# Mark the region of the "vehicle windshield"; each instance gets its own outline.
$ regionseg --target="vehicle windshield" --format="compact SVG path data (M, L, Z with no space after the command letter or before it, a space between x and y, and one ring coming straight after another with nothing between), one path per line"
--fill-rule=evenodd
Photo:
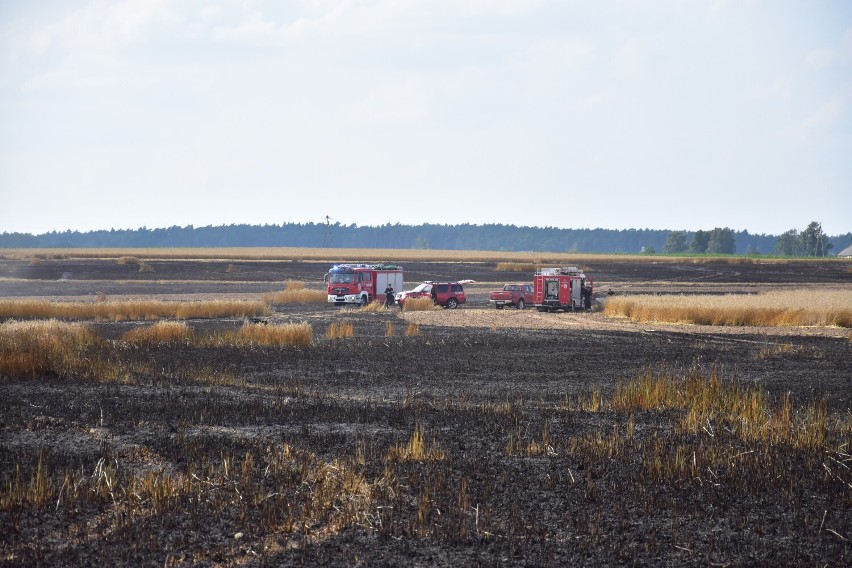
M431 289L431 284L424 283L419 285L412 290L414 292L429 292Z
M354 273L350 272L331 272L330 275L330 280L329 280L331 284L348 284L354 282Z

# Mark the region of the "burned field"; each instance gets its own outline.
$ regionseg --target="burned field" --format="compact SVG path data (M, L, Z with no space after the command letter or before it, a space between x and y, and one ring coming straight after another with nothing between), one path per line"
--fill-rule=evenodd
M686 564L846 565L852 553L852 347L847 330L709 330L694 326L609 325L600 314L538 314L545 324L519 325L526 312L487 310L487 284L475 284L464 307L425 321L395 310L340 309L322 304L274 304L266 325L308 322L314 343L300 346L235 345L197 338L245 326L239 317L187 321L196 338L143 343L125 340L126 332L151 322L91 321L95 337L79 354L91 364L65 374L48 373L3 380L0 404L0 546L2 564L231 565ZM170 261L146 273L97 261L49 261L36 266L0 264L0 297L146 296L260 295L279 289L284 279L299 279L317 287L326 263L258 263L253 266ZM801 282L801 267L707 266L592 266L586 270L619 294L667 289L741 292ZM496 273L489 264L422 263L405 269L408 284L427 278L470 278L482 282L516 281L525 275ZM850 285L846 266L827 263L809 271L807 294ZM351 337L329 335L330 325L350 324Z

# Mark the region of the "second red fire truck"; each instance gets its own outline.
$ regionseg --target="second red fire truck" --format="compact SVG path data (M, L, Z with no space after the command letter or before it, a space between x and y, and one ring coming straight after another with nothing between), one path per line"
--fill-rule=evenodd
M562 268L543 268L537 271L534 276L534 306L540 311L554 311L559 310L572 311L582 309L591 309L593 292L593 281L577 268L573 267L564 267Z

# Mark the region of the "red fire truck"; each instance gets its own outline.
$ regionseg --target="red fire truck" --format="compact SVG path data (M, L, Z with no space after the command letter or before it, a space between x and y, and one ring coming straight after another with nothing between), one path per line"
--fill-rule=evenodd
M559 310L572 311L580 309L590 309L592 304L593 281L577 268L573 267L564 267L562 268L543 268L537 271L534 276L534 306L540 311L555 311Z
M364 306L378 297L383 298L388 284L392 286L394 293L403 290L403 267L393 264L339 264L332 266L326 275L328 302L338 305L347 304L358 304Z

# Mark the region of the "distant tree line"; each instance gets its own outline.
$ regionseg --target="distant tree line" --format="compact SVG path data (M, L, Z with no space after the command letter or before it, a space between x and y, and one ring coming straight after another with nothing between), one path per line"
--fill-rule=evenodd
M810 223L806 229L801 232L793 228L776 238L774 253L780 256L815 257L826 257L837 243L839 251L852 244L852 234L849 233L835 237L830 237L824 233L820 223L815 221ZM684 231L674 231L670 233L663 248L663 252L669 254L687 253L696 254L734 254L738 251L737 242L737 233L727 228L716 228L709 232L699 230L693 233L690 240ZM744 253L748 254L765 254L767 253L752 244Z
M698 230L691 234L689 239L685 231L674 231L670 233L663 248L663 252L667 254L679 254L683 253L698 254L736 254L737 250L736 239L736 233L730 228L716 228L710 231Z
M148 248L171 247L322 247L470 250L613 253L654 253L659 250L666 253L757 254L776 254L779 250L779 236L736 231L728 228L716 228L709 231L678 231L643 229L567 229L552 227L531 227L499 224L421 225L386 224L378 226L367 226L315 223L286 223L279 225L263 225L233 224L220 226L116 229L81 232L71 230L38 234L3 232L0 236L0 248ZM825 237L820 230L819 235L826 240L815 249L811 245L811 236L801 241L805 251L816 250L826 253L832 247L841 250L852 243L852 233L835 237Z
M823 231L820 223L816 222L811 222L806 229L800 232L795 229L787 231L778 237L777 241L776 250L777 254L783 256L805 256L822 257L827 256L834 245ZM837 250L841 250L849 245L843 245Z

